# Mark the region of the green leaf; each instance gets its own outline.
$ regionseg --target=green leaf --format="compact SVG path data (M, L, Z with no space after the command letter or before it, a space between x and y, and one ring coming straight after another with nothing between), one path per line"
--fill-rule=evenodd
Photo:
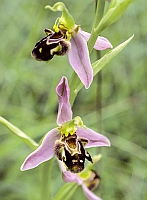
M2 117L0 115L0 122L4 125L10 130L17 136L23 140L27 145L33 149L36 149L36 147L40 146L31 138L23 132L18 128L12 124Z
M134 35L132 36L127 40L121 44L119 45L115 48L111 50L103 56L103 57L92 64L94 75L94 76L105 66L121 51L122 51L125 46L131 41L134 36ZM78 93L81 89L83 86L75 72L74 72L72 76L69 84L70 88L70 101L71 105L72 105Z
M133 0L112 0L107 10L101 20L97 27L96 26L95 32L99 33L98 34L102 32L105 28L109 26L113 23L119 18L121 17L127 8Z
M121 51L122 51L125 46L131 41L134 36L134 35L132 36L127 40L121 44L119 45L115 48L111 50L103 56L103 57L92 64L94 75L95 76L105 65L106 67L106 64L110 62L112 58L113 58Z
M53 199L54 200L64 200L62 199L67 200L71 199L72 196L73 198L73 194L74 194L78 187L79 186L75 183L71 182L72 183L67 183L63 185L59 191Z

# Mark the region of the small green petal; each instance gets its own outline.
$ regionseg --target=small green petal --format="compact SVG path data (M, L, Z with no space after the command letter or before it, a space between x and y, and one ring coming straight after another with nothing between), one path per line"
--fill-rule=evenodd
M73 18L70 14L65 6L62 2L57 2L59 3L54 4L54 6L52 7L48 5L44 8L47 9L49 9L55 12L57 11L61 11L62 12L62 16L58 19L59 23L59 25L62 24L60 25L64 25L64 27L68 29L69 32L72 32L75 24L75 22Z
M91 175L91 170L85 168L82 172L79 173L79 175L84 181L84 179L88 179ZM85 169L86 169L86 170L85 171Z

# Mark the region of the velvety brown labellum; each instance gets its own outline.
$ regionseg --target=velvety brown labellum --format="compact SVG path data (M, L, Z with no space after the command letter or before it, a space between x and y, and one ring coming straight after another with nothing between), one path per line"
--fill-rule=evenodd
M62 139L62 141L60 140L56 141L55 148L55 153L59 160L63 161L66 166L67 166L67 170L69 170L72 172L77 173L81 172L84 168L85 159L90 160L88 161L92 162L92 159L90 155L84 148L82 144L82 140L78 140L76 134L75 135L69 136ZM85 143L85 140L84 141Z
M42 39L36 43L36 44L33 50L32 51L32 58L33 56L36 60L43 61L47 61L51 60L54 56L55 55L63 55L67 53L70 48L70 43L64 39L64 35L59 31L58 33L54 32L53 31L49 29L46 29L44 30L47 36Z

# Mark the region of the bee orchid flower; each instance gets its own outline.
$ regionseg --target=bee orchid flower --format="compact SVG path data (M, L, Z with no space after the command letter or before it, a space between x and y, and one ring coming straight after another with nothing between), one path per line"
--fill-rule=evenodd
M47 29L44 30L47 36L42 39L38 42L36 44L32 52L32 56L37 60L43 61L47 61L51 60L54 56L55 55L63 55L67 54L69 62L72 67L77 74L83 84L84 84L85 88L89 88L91 83L92 83L93 77L93 72L90 60L88 48L87 43L90 37L90 34L82 30L83 29L79 26L81 25L76 25L74 20L63 3L62 2L58 2L52 7L48 5L48 6L45 7L48 8L53 11L60 11L62 12L62 16L56 20L56 21L53 27L54 31ZM111 44L106 38L99 36L96 41L94 48L97 50L104 50L108 48L112 48Z
M92 147L110 146L110 141L104 136L96 132L91 129L86 127L80 117L78 116L72 119L72 112L69 100L70 96L70 90L68 85L68 81L66 77L62 77L59 83L56 88L56 92L58 97L59 104L58 109L57 123L57 127L49 131L45 136L42 141L41 145L33 152L27 157L21 167L21 170L28 170L36 167L42 163L46 161L51 159L55 154L58 159L62 161L68 170L77 173L83 170L84 168L85 159L90 160L88 161L93 162L91 157L89 153L84 149Z

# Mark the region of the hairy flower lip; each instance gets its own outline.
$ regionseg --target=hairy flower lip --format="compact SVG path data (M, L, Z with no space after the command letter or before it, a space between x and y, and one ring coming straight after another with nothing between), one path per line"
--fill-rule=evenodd
M56 141L55 144L54 148L55 150L55 154L58 158L60 160L64 162L67 167L67 169L73 172L73 173L77 173L81 172L84 168L85 159L90 160L88 161L93 162L91 157L89 153L84 149L85 141L84 139L84 145L81 138L78 138L76 134L72 134L74 135L64 136L62 136L60 140Z
M70 47L70 42L65 40L64 37L64 36L60 31L57 33L49 29L44 29L44 33L45 32L47 36L40 40L36 43L34 49L33 49L31 54L36 60L41 61L47 61L51 60L54 56L55 55L61 56L65 54L69 51Z

